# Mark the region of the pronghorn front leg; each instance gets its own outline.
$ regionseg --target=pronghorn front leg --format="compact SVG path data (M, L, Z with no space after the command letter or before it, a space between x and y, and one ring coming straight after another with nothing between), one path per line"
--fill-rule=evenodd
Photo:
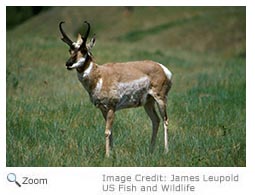
M103 114L106 121L105 135L106 141L106 157L109 157L110 155L110 149L113 144L112 141L113 143L112 134L112 128L114 117L114 110L111 109L107 111L102 111Z

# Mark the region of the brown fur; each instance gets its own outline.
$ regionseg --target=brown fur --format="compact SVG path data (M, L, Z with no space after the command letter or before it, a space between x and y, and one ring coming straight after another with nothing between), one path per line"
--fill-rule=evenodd
M143 77L148 77L150 81L149 89L150 93L146 98L144 106L146 112L152 121L153 131L151 141L151 150L153 150L155 144L159 123L159 117L158 117L154 107L156 101L159 108L161 117L164 121L165 149L166 153L168 150L167 132L168 120L166 112L166 104L168 91L171 89L172 81L168 79L165 73L159 64L155 62L151 61L140 61L121 63L110 63L102 65L98 65L94 63L92 59L87 61L83 68L78 69L79 74L86 70L91 62L93 63L93 67L88 77L84 78L82 82L85 88L88 92L90 96L93 103L102 111L103 115L106 120L106 128L105 132L106 136L106 155L109 156L110 148L112 145L112 126L114 117L114 113L116 110L116 106L118 103L118 99L115 95L115 85L119 83L128 83ZM100 95L97 96L98 99L95 100L94 93L96 89L97 84L101 78L102 80L102 86L100 91ZM137 107L143 104L138 103L128 107Z

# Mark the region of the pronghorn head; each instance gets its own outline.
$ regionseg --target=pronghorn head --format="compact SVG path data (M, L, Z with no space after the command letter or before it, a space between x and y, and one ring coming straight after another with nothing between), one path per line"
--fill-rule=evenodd
M87 21L83 22L88 26L85 36L78 34L78 37L76 42L71 41L71 39L67 36L62 27L62 25L64 22L63 21L59 23L59 28L61 33L63 37L61 38L70 48L69 47L70 58L67 60L66 65L67 69L70 70L78 68L84 66L86 61L92 57L91 50L92 48L95 44L95 35L88 44L86 44L88 36L89 36L90 29L90 25Z

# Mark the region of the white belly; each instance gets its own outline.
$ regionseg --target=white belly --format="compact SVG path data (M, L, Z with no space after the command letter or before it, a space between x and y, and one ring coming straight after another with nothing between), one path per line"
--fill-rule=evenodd
M92 94L90 94L91 100L95 106L107 109L107 108L111 107L117 110L125 108L136 107L143 105L146 103L147 98L150 85L150 81L148 77L142 77L133 81L116 83L112 86L110 91L104 91L104 89L103 85L104 81L101 79L99 79L97 84Z
M116 95L118 100L115 109L116 107L116 110L124 108L132 107L136 107L142 105L144 105L146 102L147 97L150 84L148 77L142 77L142 78L128 82L122 83L118 83L116 89Z

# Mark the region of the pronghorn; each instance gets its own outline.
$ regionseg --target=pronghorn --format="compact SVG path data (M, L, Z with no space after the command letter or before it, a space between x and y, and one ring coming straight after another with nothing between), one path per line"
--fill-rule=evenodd
M159 109L160 115L163 120L164 132L164 142L165 152L168 152L168 120L166 108L167 104L167 96L172 84L172 74L166 67L159 63L149 60L120 63L110 63L99 65L94 62L91 52L92 47L95 45L95 35L88 44L87 42L90 30L90 25L87 21L83 22L88 26L85 36L78 35L78 39L75 43L67 36L62 27L63 22L59 22L59 28L63 37L61 39L70 47L69 51L71 56L66 63L66 68L69 70L76 69L79 80L88 93L91 101L96 107L100 109L106 122L105 132L106 144L106 156L109 157L113 139L112 127L115 113L115 111L122 109L143 106L145 110L152 122L152 133L150 149L152 151L154 147L159 126L160 120L155 109L155 102Z

